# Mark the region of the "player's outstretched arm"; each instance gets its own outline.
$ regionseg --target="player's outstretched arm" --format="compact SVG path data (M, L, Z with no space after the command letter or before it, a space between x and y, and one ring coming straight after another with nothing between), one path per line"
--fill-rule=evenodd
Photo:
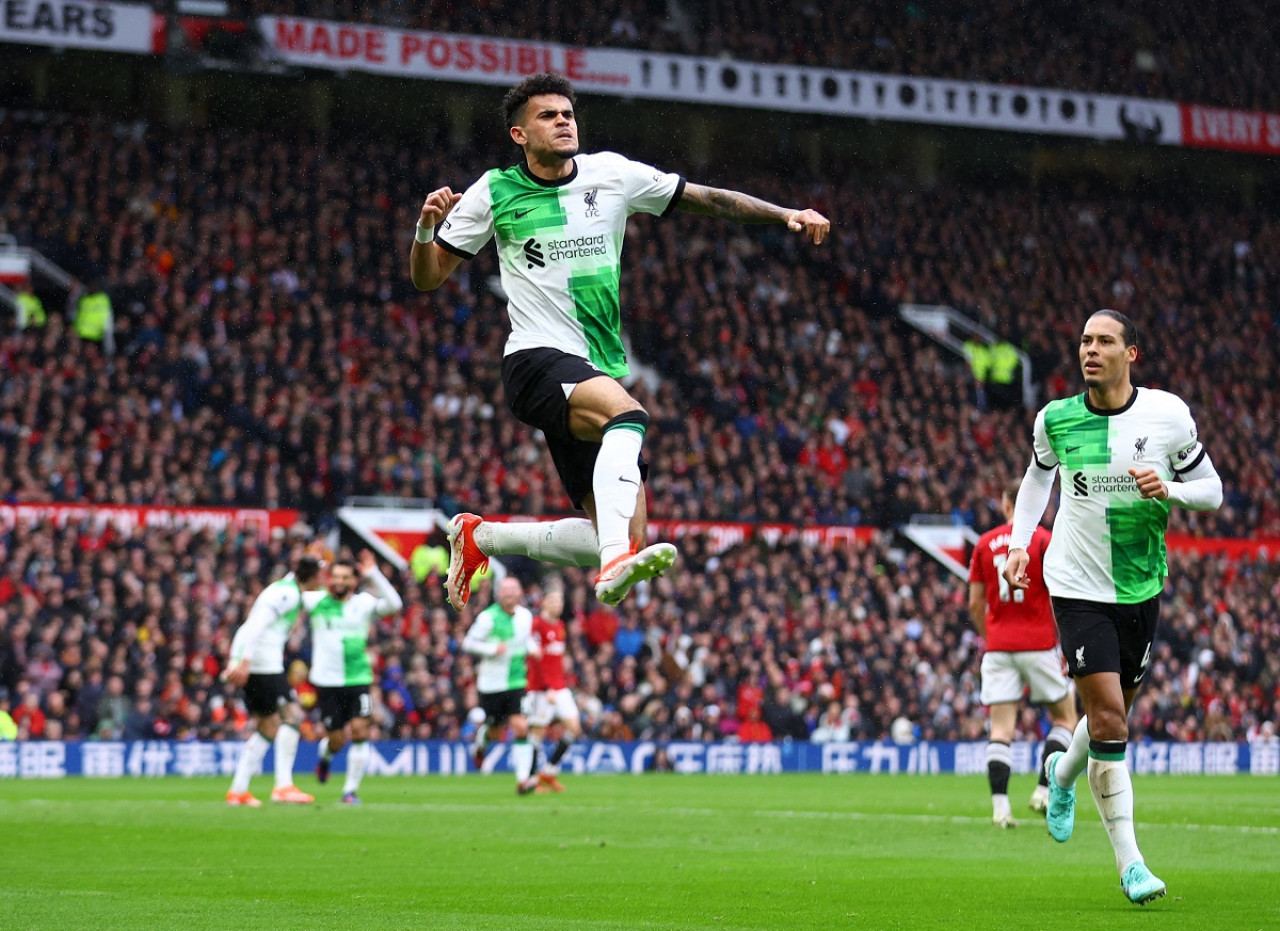
M785 208L739 192L687 183L678 204L679 209L696 214L748 224L785 223L793 232L803 232L808 239L816 245L825 239L830 229L830 221L815 210Z
M376 592L375 612L381 617L386 617L401 611L404 605L401 597L390 582L378 569L376 558L370 550L363 549L357 559L357 566L362 577Z
M446 250L433 241L422 242L423 238L434 235L434 230L444 219L461 198L461 194L454 193L450 188L444 187L430 193L423 203L410 256L410 278L419 291L431 291L439 287L460 263L462 258Z

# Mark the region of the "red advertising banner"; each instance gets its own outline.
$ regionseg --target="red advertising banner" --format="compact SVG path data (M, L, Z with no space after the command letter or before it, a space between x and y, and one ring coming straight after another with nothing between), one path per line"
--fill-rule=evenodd
M1266 155L1280 155L1280 113L1226 109L1184 104L1180 106L1183 146L1190 147L1225 150Z
M299 511L282 509L170 507L34 503L32 504L0 505L0 525L7 528L22 523L34 523L50 520L60 526L88 522L101 526L109 525L122 529L183 527L197 529L231 530L255 532L265 541L276 528L287 530L299 521Z
M1170 553L1183 554L1196 554L1202 556L1224 556L1233 561L1243 558L1256 559L1274 559L1280 556L1280 539L1272 538L1205 538L1170 534L1167 538L1167 548Z

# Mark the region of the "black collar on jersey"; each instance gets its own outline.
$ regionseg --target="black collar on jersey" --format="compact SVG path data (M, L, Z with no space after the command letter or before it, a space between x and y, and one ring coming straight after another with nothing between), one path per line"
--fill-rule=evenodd
M518 167L522 170L526 177L541 186L548 187L557 187L567 185L577 178L579 169L575 158L573 161L573 167L569 175L563 178L552 180L546 180L535 175L528 166L527 162L521 162Z
M1124 405L1119 408L1113 409L1106 409L1095 407L1089 400L1088 392L1086 391L1084 397L1084 402L1087 409L1090 413L1099 416L1114 416L1122 414L1129 410L1135 404L1139 391L1136 385L1133 389L1129 398Z

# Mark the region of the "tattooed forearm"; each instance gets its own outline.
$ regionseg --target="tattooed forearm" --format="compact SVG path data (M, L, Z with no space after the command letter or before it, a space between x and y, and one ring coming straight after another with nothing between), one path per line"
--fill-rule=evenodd
M690 183L685 187L678 206L682 211L744 223L775 223L784 222L791 211L756 198L738 192Z

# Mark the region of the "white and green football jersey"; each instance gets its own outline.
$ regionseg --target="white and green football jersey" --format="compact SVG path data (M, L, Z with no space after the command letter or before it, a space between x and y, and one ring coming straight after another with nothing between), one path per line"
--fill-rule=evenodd
M610 152L575 156L571 175L550 182L533 176L525 163L505 170L490 170L469 187L438 230L436 240L445 249L464 258L472 258L496 235L502 285L507 294L511 331L504 354L548 346L586 359L606 374L619 378L629 372L621 335L619 280L626 221L634 213L665 215L675 207L686 182L680 177Z
M1037 415L1034 434L1035 464L1044 470L1061 469L1061 492L1059 510L1044 562L1044 579L1052 596L1119 604L1135 604L1160 594L1167 571L1165 538L1170 502L1142 498L1129 469L1153 468L1165 482L1196 467L1205 456L1189 407L1175 395L1156 389L1136 388L1128 405L1115 411L1098 411L1088 403L1086 393L1048 403Z
M244 622L234 636L230 650L231 663L235 664L247 656L249 660L249 671L253 674L278 674L284 672L283 657L287 639L299 612L302 594L293 575L289 575L268 585L255 600Z
M510 615L496 601L481 612L466 633L462 646L465 651L480 657L477 672L477 690L487 694L526 688L527 682L527 658L534 619L528 608L518 605ZM504 648L500 656L496 653L500 643Z
M378 595L360 591L351 593L345 601L339 601L326 591L308 592L303 597L308 612L312 638L312 657L309 681L319 687L335 687L368 685L373 682L373 671L368 652L369 640L377 618L395 613L402 607L402 601L390 584L380 573L374 573L369 580L379 591Z

